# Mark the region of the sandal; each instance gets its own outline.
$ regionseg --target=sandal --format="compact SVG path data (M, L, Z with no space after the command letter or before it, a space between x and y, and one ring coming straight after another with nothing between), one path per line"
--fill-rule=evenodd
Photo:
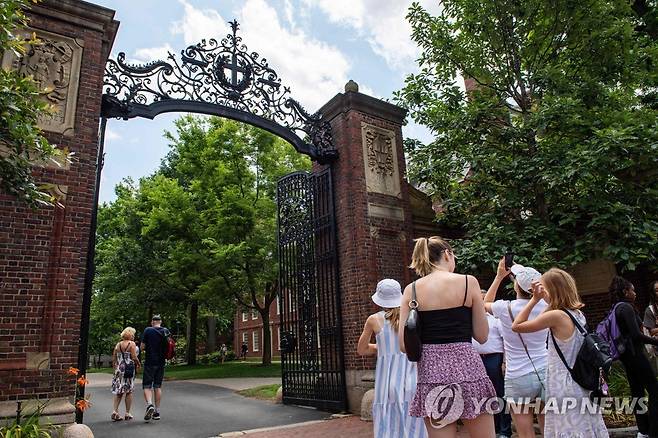
M133 420L134 416L129 413L126 413L125 415L125 419L126 421L131 420Z
M113 412L111 416L112 421L122 421L123 419L119 414L118 412Z

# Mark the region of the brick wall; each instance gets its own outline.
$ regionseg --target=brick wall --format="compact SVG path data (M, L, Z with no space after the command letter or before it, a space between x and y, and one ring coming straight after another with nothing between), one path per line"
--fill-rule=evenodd
M263 322L259 312L248 310L237 309L234 319L234 330L233 349L236 355L240 355L242 342L246 334L248 348L247 357L262 357L263 351ZM279 334L280 320L279 310L276 300L271 305L269 311L269 322L271 333L272 357L280 357L280 352L279 346L280 342ZM254 351L254 333L258 338L258 351Z
M46 132L50 142L69 149L75 154L74 161L68 169L35 167L34 174L39 182L60 185L67 195L61 199L64 208L54 207L31 210L8 195L0 194L0 402L25 399L71 397L74 393L73 379L65 373L68 368L77 365L81 309L90 223L94 196L97 139L104 65L118 25L113 19L114 12L94 5L72 0L47 0L28 12L31 27L79 39L84 42L73 137Z
M404 182L406 169L403 152L401 127L405 114L404 110L385 102L351 90L337 95L320 110L325 118L331 123L333 137L339 153L339 159L332 164L337 232L337 240L344 354L349 409L354 412L359 409L360 396L368 388L362 383L375 365L375 358L364 358L356 354L357 343L367 317L377 309L370 299L378 281L384 278L394 278L404 285L411 281L411 271L405 267L410 264L413 236L408 187ZM397 162L400 184L400 197L392 196L367 191L366 176L362 140L362 122L392 131L395 138L397 154L394 158ZM373 215L369 211L369 203L402 210L398 219Z

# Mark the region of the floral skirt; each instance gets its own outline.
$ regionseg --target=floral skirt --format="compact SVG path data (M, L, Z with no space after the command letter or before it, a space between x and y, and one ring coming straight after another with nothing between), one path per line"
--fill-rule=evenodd
M482 360L470 343L450 343L448 344L423 344L422 349L422 355L417 367L418 376L416 391L410 406L410 415L416 417L430 417L431 421L436 421L445 425L460 419L473 419L485 412L496 412L499 403L493 386L487 374Z
M112 386L111 391L114 395L118 395L132 393L134 388L134 377L130 378L123 377L123 373L116 369L114 375L112 382Z

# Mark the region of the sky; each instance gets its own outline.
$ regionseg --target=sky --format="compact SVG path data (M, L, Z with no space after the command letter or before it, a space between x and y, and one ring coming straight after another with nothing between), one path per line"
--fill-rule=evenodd
M179 55L181 50L204 39L224 37L229 31L227 22L236 19L240 22L240 33L249 50L258 52L278 74L284 85L291 87L291 95L309 111L314 112L343 89L349 79L358 82L360 92L379 98L392 100L393 92L402 88L405 76L417 70L416 61L420 51L410 38L411 29L405 17L412 0L91 0L116 11L115 19L121 22L111 55L114 59L122 51L131 63L143 63L166 58L168 51ZM155 171L170 148L162 133L174 130L173 122L181 114L162 114L153 119L109 120L106 133L105 160L101 182L100 203L115 200L114 186L125 178L130 176L134 181ZM403 130L403 135L427 141L431 138L427 130L410 122ZM421 0L421 4L436 13L436 0Z

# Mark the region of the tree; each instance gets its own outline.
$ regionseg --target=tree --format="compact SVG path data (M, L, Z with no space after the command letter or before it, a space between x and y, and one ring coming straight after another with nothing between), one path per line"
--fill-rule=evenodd
M413 28L413 39L421 46L420 72L407 77L404 89L397 94L397 101L408 107L414 120L430 128L436 139L425 145L417 141L406 142L411 180L421 185L441 202L440 223L462 229L462 236L456 244L462 262L471 269L496 259L508 248L540 268L558 264L566 267L598 257L614 260L627 269L655 262L658 237L658 148L656 75L658 44L652 36L653 9L639 18L629 2L622 0L591 0L586 2L535 0L444 0L440 16L433 16L415 3L408 16ZM455 82L460 73L473 85L466 93Z
M215 118L205 119L188 116L176 121L176 132L166 134L172 147L159 170L135 186L129 181L117 187L117 200L99 211L97 288L104 294L125 297L128 304L137 299L136 309L145 305L164 307L177 319L186 308L188 325L187 364L195 364L199 315L217 315L221 325L231 320L237 305L257 310L264 321L263 364L271 363L269 308L277 296L276 221L276 180L294 170L310 168L310 161L295 152L290 145L266 132L246 125Z
M258 310L263 322L263 364L271 363L271 342L269 319L269 308L278 295L278 267L276 257L276 183L279 178L295 170L310 169L309 159L296 153L290 145L266 132L250 126L215 118L207 120L189 117L177 121L177 135L168 134L174 148L163 163L163 173L174 178L193 195L197 211L203 212L199 221L205 234L204 244L211 253L218 276L211 277L199 290L207 295L214 293L233 297L240 307Z
M31 77L24 77L15 71L0 69L0 188L3 192L11 194L33 206L41 204L52 204L56 198L48 192L49 186L45 184L37 185L32 174L32 164L52 161L58 164L69 160L69 154L65 151L57 148L48 142L37 125L38 119L51 111L50 107L42 98L43 90L39 90ZM40 43L34 36L29 42L13 37L13 32L18 28L26 25L27 19L23 11L30 2L26 0L7 0L0 3L0 53L13 52L18 56L24 55L28 47Z

